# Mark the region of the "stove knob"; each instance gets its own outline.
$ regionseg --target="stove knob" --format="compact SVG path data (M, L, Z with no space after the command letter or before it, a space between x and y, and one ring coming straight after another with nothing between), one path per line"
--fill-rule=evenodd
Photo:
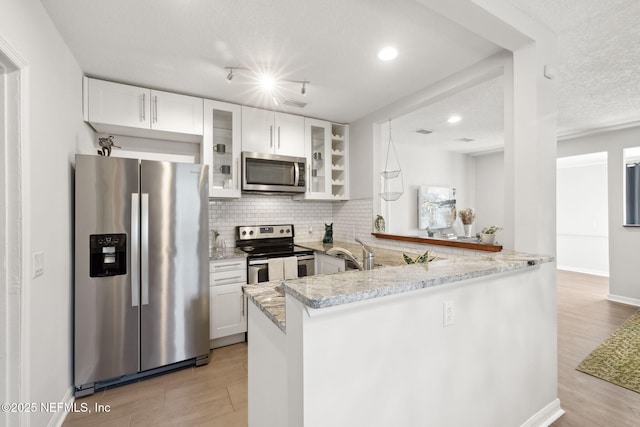
M280 229L280 233L283 234L284 233L284 229Z
M249 233L249 235L253 235L254 233L254 232L252 229Z
M246 231L242 231L242 235L245 236L247 234Z
M286 231L288 235L290 233L290 229L288 229Z

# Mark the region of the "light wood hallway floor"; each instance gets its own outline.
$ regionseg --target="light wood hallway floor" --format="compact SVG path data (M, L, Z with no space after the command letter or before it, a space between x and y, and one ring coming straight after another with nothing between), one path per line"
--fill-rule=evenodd
M247 426L247 344L236 345L214 350L208 366L188 369L98 393L78 400L78 404L85 402L93 409L94 404L111 405L110 413L91 414L69 413L63 426L197 426L228 427ZM640 426L640 394L619 387L575 370L576 366L638 308L606 301L607 279L594 276L558 271L558 309L559 397L566 414L553 424L554 427L627 427Z
M631 427L640 426L640 394L623 388L575 370L576 366L639 308L606 300L608 289L608 278L558 270L558 392L562 407L566 413L551 426L556 427Z

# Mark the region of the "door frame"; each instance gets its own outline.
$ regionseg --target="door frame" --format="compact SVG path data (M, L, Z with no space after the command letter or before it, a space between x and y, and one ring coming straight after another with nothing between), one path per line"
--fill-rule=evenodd
M0 161L3 165L3 172L0 176L0 234L5 242L0 249L0 294L2 298L2 311L4 315L0 321L0 331L5 337L0 345L1 370L6 386L0 393L4 402L28 402L30 394L30 368L29 364L30 332L30 312L29 308L30 286L27 257L30 249L30 226L27 220L30 212L26 203L30 185L28 161L29 157L28 128L29 121L28 106L29 64L0 34L0 100L3 104L0 116ZM24 413L13 414L3 413L0 418L5 424L30 425L29 415Z

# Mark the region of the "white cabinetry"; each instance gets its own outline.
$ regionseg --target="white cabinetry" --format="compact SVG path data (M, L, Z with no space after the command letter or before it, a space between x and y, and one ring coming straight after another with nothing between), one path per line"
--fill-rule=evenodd
M348 166L349 162L348 155L348 125L338 124L332 124L331 147L331 198L338 200L347 200L349 197L349 179Z
M199 141L203 131L203 102L201 98L154 90L141 87L100 80L84 77L84 120L90 123L97 131L125 135L188 141Z
M241 137L241 109L239 105L210 100L204 100L204 136L202 146L202 159L209 167L210 180L209 185L209 192L210 198L237 198L241 197L240 183L241 179L240 172Z
M348 183L349 178L348 163L348 125L336 124L320 120L305 118L305 155L308 164L307 189L304 195L294 195L294 200L347 200L349 196Z
M246 298L243 294L242 286L246 284L246 260L243 256L238 258L215 260L210 261L210 349L245 341L245 332L247 331Z
M316 274L333 274L343 272L345 271L345 260L341 258L326 255L322 253L316 252L315 256L316 264Z
M331 178L332 174L331 165L331 134L332 128L330 122L308 118L304 118L305 128L305 156L307 160L307 188L305 194L301 195L295 195L293 198L297 200L303 199L308 200L326 200L332 198L331 189Z
M304 117L283 113L242 106L242 151L277 154L300 157L304 157L305 152L304 139Z

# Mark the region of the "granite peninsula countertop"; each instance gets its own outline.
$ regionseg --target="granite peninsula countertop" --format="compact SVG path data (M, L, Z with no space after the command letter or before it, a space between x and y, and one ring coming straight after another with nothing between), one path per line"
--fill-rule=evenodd
M254 302L259 309L279 327L282 331L286 333L286 325L285 306L284 293L277 291L276 287L281 283L277 282L267 282L256 285L247 285L243 286L244 292L250 300Z
M351 270L337 274L312 276L289 280L282 282L283 291L310 307L316 309L340 305L437 286L490 275L521 270L541 264L555 261L553 256L538 255L505 250L501 252L472 256L452 256L447 253L447 258L435 260L427 265L421 264L407 265L400 261L402 252L375 248L376 262L384 265L369 271ZM245 293L282 331L286 333L286 317L283 295L274 289L280 282L269 282L264 284L245 286ZM343 247L361 256L360 246L336 241L333 245ZM320 251L327 251L330 247L321 245L305 243L301 245Z

